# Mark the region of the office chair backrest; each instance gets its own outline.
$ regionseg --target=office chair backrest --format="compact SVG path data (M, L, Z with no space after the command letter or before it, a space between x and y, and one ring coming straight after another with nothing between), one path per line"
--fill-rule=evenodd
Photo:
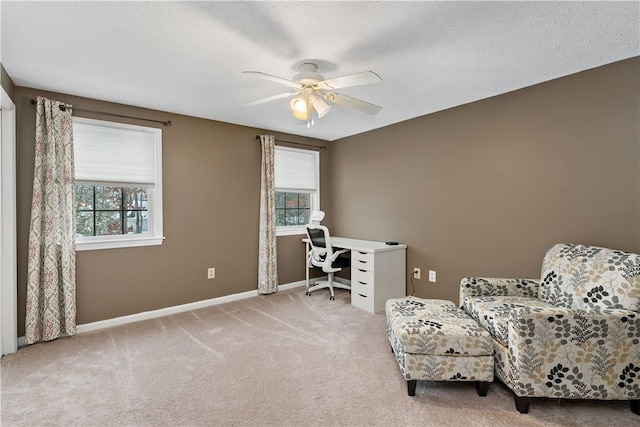
M325 231L319 228L307 228L308 237L311 241L313 246L321 248L326 248Z

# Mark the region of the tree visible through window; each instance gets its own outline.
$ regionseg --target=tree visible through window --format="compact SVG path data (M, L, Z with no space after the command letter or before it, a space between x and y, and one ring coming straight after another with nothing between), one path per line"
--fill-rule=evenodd
M293 226L308 224L311 209L310 198L310 193L286 192L276 191L275 195L276 221L276 226Z
M144 187L93 186L76 184L77 223L76 228L78 236L99 236L108 235L139 234L148 232L148 190Z

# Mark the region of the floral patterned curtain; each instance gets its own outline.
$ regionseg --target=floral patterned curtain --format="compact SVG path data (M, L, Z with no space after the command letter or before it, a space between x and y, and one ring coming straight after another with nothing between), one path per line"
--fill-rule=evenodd
M277 270L277 252L276 229L275 200L275 171L274 167L275 137L271 135L261 135L261 140L262 154L261 177L260 210L259 241L258 291L260 294L268 294L277 292L278 281Z
M65 334L72 335L76 333L75 232L76 228L75 203L73 136L71 106L66 104L61 111L60 102L38 97L36 116L35 161L33 193L29 236L25 338L27 344L55 339Z

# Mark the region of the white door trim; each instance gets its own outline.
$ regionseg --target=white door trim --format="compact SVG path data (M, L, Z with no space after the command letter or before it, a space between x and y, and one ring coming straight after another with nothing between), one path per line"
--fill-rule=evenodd
M0 170L1 186L0 217L1 221L0 228L1 243L0 250L0 345L1 355L17 352L17 262L16 255L17 249L16 230L16 122L15 105L4 89L1 88L0 105L2 126L0 136Z

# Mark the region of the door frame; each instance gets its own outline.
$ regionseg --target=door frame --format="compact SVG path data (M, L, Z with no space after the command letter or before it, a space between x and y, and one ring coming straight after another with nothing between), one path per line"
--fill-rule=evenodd
M0 168L1 188L0 211L0 235L1 239L0 254L0 349L1 355L17 352L17 261L16 254L17 250L16 229L16 110L13 102L4 89L0 87L1 91L0 98Z

